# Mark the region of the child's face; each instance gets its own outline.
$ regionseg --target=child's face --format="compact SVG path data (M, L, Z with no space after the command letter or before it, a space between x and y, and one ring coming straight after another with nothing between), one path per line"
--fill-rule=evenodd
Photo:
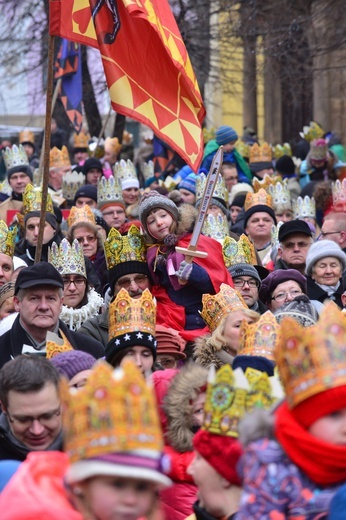
M225 144L224 146L223 144L223 149L224 153L228 153L232 152L235 147L237 141L236 140Z
M77 498L76 505L79 511L83 514L88 514L88 518L100 520L136 520L147 515L154 503L156 495L156 484L144 480L119 477L103 476L99 476L90 479L82 483L78 486L80 489L79 494L75 492Z
M165 210L160 208L153 211L148 215L147 220L147 228L150 235L157 239L161 241L170 233L170 228L173 222L173 217Z
M322 440L334 445L346 445L346 407L331 414L322 417L314 422L309 428L309 432L315 437Z

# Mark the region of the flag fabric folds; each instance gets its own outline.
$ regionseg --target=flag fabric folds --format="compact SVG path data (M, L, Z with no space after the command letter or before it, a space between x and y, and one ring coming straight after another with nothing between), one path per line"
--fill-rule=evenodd
M167 0L50 0L50 33L80 43L92 46L100 50L112 105L114 110L149 126L155 134L170 146L190 165L193 170L197 171L203 155L203 141L201 125L205 116L205 110L195 75L188 55L177 25Z
M62 39L55 63L55 79L62 79L59 94L68 117L77 134L79 134L82 128L83 119L82 106L83 93L82 92L81 48L79 44L66 39Z

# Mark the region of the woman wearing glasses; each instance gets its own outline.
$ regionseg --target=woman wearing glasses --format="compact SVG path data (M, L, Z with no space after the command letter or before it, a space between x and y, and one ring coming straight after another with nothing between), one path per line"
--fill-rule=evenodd
M271 272L262 282L259 294L262 302L273 312L302 294L306 294L306 279L300 272L295 269L278 269L278 270Z
M79 242L75 239L71 246L67 239L63 239L60 245L53 243L49 253L49 262L58 270L62 277L64 284L64 302L60 316L60 319L72 330L77 331L86 320L99 314L104 302L102 298L89 283L87 279L83 250Z

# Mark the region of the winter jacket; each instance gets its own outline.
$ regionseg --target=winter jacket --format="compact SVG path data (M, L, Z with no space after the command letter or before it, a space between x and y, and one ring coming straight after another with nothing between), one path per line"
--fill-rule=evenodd
M197 501L193 506L194 514L188 517L186 520L220 520L215 517L214 517L210 514L201 506L199 501ZM236 518L236 514L233 514L226 519L228 520L232 520Z
M317 300L323 304L326 300L333 300L342 310L343 306L341 299L341 295L344 293L344 288L342 280L340 280L340 284L336 291L330 296L317 284L315 282L311 277L307 276L307 295L310 300Z
M0 368L8 361L9 361L15 357L22 354L23 346L25 345L34 346L20 323L20 316L18 315L11 329L0 337ZM75 350L82 350L92 355L97 359L104 356L104 348L100 343L77 332L69 330L65 324L59 319L59 331L62 331Z
M78 331L80 333L88 336L96 340L102 344L106 348L108 341L108 335L109 325L108 321L109 311L107 308L103 313L95 317L89 319L82 324Z
M198 363L204 367L208 368L212 365L214 365L216 370L220 369L223 365L227 363L232 365L234 357L229 354L221 348L214 345L210 340L210 335L205 335L196 339L193 356Z
M31 450L25 445L19 441L17 439L12 433L6 415L2 414L0 416L0 460L11 460L24 461ZM62 436L61 432L54 441L47 449L47 451L57 450L62 451L63 443Z

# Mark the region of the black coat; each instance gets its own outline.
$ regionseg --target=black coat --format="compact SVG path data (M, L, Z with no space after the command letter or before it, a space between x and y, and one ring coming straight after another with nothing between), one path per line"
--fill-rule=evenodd
M344 288L342 280L340 280L340 284L338 288L334 294L330 296L318 285L315 282L311 277L307 276L307 295L310 300L317 300L323 304L326 300L331 300L335 302L342 310L343 307L341 297L344 291Z
M22 353L23 345L33 345L20 323L19 314L13 324L11 329L0 337L0 369L4 364ZM94 339L70 330L67 327L60 319L59 322L59 327L73 347L74 349L86 352L98 359L104 356L105 354L103 345Z

